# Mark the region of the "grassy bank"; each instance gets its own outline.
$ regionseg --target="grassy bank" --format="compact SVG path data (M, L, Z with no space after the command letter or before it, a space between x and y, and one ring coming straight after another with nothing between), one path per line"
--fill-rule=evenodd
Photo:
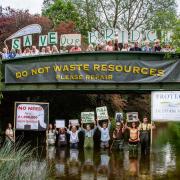
M35 149L31 149L31 147L27 144L23 146L19 147L19 145L16 145L15 147L11 144L4 144L0 149L0 179L3 180L12 180L10 179L19 180L36 180L34 179L42 180L47 179L49 172L48 174L47 166L45 161L39 161L39 159L33 156Z

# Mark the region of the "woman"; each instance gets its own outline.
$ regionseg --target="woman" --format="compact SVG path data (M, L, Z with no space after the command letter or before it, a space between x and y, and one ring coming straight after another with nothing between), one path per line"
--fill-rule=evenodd
M112 41L110 41L112 40L108 41L106 48L105 46L105 51L114 51L114 49Z
M11 123L8 123L7 130L6 128L5 135L5 141L9 143L14 143L15 139L14 141L14 134Z
M56 139L56 133L55 128L54 130L52 124L49 124L49 127L47 131L48 143L48 145L55 145Z
M129 51L129 47L128 43L124 43L124 45L122 49L121 50L122 52L126 52Z
M56 54L59 53L58 49L56 45L53 45L52 48L52 54Z

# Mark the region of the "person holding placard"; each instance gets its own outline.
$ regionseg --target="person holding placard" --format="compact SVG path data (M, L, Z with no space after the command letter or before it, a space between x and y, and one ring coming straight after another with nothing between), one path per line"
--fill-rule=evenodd
M11 123L8 123L7 128L5 132L5 141L8 143L14 143L15 142L14 135L14 134Z
M107 148L109 148L110 132L108 131L110 131L111 123L109 119L108 118L108 122L103 122L102 127L99 125L99 121L97 121L97 126L101 133L101 142L100 146L102 149Z
M149 123L148 124L148 120L147 116L144 116L143 121L143 123L140 123L139 127L140 135L141 149L144 154L145 152L149 151L150 143L150 136L151 130L155 128L155 127L154 123L153 125Z
M117 149L122 149L122 148L124 141L124 132L125 130L122 123L120 122L116 122L116 127L114 131L113 132L113 143L111 147L115 147Z
M138 145L136 144L140 141L139 138L139 131L136 125L136 122L132 122L131 125L131 127L127 126L127 123L125 127L126 128L128 129L130 133L129 144L132 145Z
M81 123L81 127L85 134L84 147L85 148L87 148L92 149L94 146L93 138L95 130L96 130L96 125L94 121L94 127L95 128L91 129L91 125L90 124L86 124L86 128L83 127L83 120Z
M56 139L56 131L57 130L53 129L53 125L51 124L49 124L49 127L47 131L47 136L48 140L47 138L48 144L49 145L55 145Z
M67 137L66 128L59 128L58 135L58 147L65 147L67 144Z
M81 129L80 127L77 131L77 127L73 125L72 128L70 123L69 125L69 129L68 127L67 132L70 136L70 148L78 148L79 139L78 135Z

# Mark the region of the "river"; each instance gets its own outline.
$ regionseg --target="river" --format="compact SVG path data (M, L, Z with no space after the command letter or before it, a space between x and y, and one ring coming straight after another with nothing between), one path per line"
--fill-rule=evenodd
M180 179L180 150L179 152L180 143L179 139L180 135L180 124L174 123L165 123L161 124L157 124L156 128L153 132L153 139L151 151L149 154L143 155L141 154L140 150L129 150L128 145L125 146L124 150L120 151L99 150L69 149L60 149L53 147L49 147L47 151L46 158L48 164L51 169L51 177L55 177L57 179L66 180L64 179L81 180L105 180L122 179L126 180L143 179L149 180L147 179Z

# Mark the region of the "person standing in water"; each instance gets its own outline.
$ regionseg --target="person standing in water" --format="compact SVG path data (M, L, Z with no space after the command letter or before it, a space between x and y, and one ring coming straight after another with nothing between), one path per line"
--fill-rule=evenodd
M67 132L70 136L70 148L76 148L74 149L78 148L79 139L78 135L81 130L81 128L77 129L77 128L74 124L71 128L71 124L70 123L68 130L67 128Z
M117 149L121 149L123 145L124 141L124 135L125 129L123 125L124 124L120 122L116 122L116 127L114 131L113 132L113 142L112 147L115 147Z
M100 146L102 149L107 148L109 148L110 132L108 131L110 131L111 123L109 119L108 118L108 122L103 122L102 127L99 125L99 121L97 121L97 126L101 133L101 142Z
M140 141L139 136L139 131L137 125L136 127L136 122L132 122L131 125L131 127L130 127L126 125L126 127L129 131L130 135L129 140L129 144L133 144L133 145L138 143Z
M92 124L86 124L86 128L83 127L83 123L82 121L81 126L82 132L83 130L85 134L84 147L85 148L87 148L92 149L94 146L93 138L95 130L96 130L96 125L94 121L94 127L92 130L91 125Z
M148 124L148 120L147 116L144 116L143 121L144 122L140 123L139 128L138 128L140 132L140 138L141 146L141 150L143 153L147 153L149 151L150 145L150 136L151 130L155 128L155 127L154 123L153 125L149 123Z
M53 126L50 122L49 127L47 131L47 137L48 145L55 145L56 139L56 131L57 130L53 129Z

